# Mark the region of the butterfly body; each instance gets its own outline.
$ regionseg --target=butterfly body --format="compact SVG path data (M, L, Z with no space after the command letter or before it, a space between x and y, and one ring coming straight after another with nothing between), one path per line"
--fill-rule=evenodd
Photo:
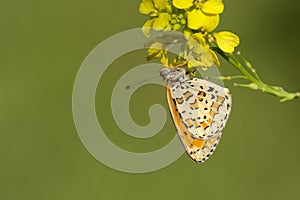
M188 155L196 162L203 162L209 158L216 148L221 138L223 128L225 127L231 108L231 97L227 88L224 88L208 81L196 78L191 79L183 68L163 68L159 71L162 78L167 81L167 85L166 90L168 103L171 115L179 137Z

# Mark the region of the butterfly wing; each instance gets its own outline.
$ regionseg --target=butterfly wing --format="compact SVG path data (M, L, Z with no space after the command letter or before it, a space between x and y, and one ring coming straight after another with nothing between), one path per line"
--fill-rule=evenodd
M170 88L170 84L168 82L167 84L167 99L169 107L170 112L172 116L173 121L180 139L187 153L194 161L199 162L203 162L209 158L215 150L220 140L221 136L222 133L220 132L216 134L212 137L208 139L204 139L194 138L193 135L188 129L186 125L183 121L182 115L178 112L178 109L176 105L176 99L173 98L171 94Z
M208 81L196 78L182 82L171 82L169 87L170 93L170 97L175 107L179 113L181 121L185 126L188 131L192 134L193 138L203 139L207 139L211 138L215 136L220 136L223 129L227 121L231 108L231 97L227 88L224 88Z

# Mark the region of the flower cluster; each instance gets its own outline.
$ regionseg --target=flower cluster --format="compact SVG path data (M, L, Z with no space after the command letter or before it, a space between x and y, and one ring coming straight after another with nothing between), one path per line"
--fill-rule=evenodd
M181 61L186 61L189 68L190 67L208 67L214 64L219 65L220 64L218 58L212 49L217 47L222 51L229 54L233 53L235 48L239 45L239 37L233 33L228 31L214 32L220 21L220 14L222 14L224 10L224 5L222 0L173 0L170 2L167 0L142 0L139 9L141 13L150 15L150 19L146 21L143 27L143 31L146 36L149 36L149 32L150 28L166 32L171 30L183 32L188 42L188 48L178 57L173 60L173 62L169 63L167 53L167 51L163 49L163 45L158 42L153 43L148 50L148 59L161 58L161 62L166 66L174 66L174 63ZM197 45L195 45L192 41L196 41ZM204 50L207 54L202 54ZM196 47L200 45L201 49ZM196 55L202 55L197 57Z

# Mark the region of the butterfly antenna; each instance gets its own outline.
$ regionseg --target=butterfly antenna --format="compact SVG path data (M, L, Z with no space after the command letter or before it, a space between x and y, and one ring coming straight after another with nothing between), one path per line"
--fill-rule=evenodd
M159 74L159 72L157 75L153 76L150 77L145 79L133 84L127 85L125 86L128 91L130 89L134 86L136 86L141 84L147 81L157 77Z

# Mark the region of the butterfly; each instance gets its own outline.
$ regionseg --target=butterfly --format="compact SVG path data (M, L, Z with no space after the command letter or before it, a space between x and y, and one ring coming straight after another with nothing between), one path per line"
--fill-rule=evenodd
M171 116L181 142L190 158L197 162L202 163L212 155L216 148L221 138L223 128L224 128L230 114L232 102L229 90L213 83L199 78L190 78L188 72L183 68L169 68L165 67L160 69L160 75L167 83L166 89L167 99Z

